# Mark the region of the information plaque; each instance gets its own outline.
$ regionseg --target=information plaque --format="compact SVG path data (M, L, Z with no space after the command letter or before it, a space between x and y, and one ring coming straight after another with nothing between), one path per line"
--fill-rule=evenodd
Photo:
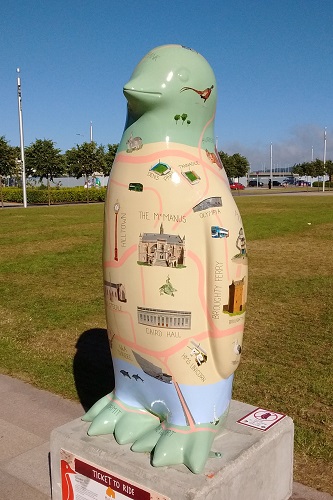
M257 408L237 421L237 423L258 429L258 430L265 431L269 430L271 427L283 419L286 416L283 414L270 411L261 408Z
M141 486L129 480L84 460L74 454L61 448L60 455L61 485L62 493L62 500L126 500L130 499L135 500L171 500L164 495Z

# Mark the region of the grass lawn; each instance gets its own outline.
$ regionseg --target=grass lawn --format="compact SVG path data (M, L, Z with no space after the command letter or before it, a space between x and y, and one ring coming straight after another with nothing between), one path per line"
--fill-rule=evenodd
M291 416L295 423L295 480L332 494L333 423L332 398L333 376L332 332L333 316L333 196L303 196L234 196L243 217L249 254L250 278L246 326L241 366L236 371L233 398ZM0 210L1 237L0 242L0 371L69 398L78 398L73 372L73 364L77 343L85 332L105 327L101 263L103 212L103 204L83 205Z

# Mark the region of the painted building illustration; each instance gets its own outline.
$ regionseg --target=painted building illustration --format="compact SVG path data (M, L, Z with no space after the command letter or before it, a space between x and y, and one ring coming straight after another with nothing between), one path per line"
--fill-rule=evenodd
M141 368L146 374L163 382L170 384L172 383L172 376L167 374L163 373L161 368L156 365L155 365L137 353L133 351L132 352Z
M142 307L137 307L138 323L150 326L157 327L168 328L187 329L191 329L191 312L185 311L167 310L157 309Z
M220 207L222 207L222 201L221 197L211 197L203 200L192 208L194 213L195 212L196 212L204 210L211 208Z
M123 284L121 283L115 284L117 283L112 283L108 281L104 281L105 296L108 299L112 302L117 301L123 302L127 302L125 288Z
M184 266L185 262L185 235L182 239L179 235L164 234L163 224L160 225L160 233L140 233L138 248L138 263L151 266L176 267Z
M231 285L229 285L229 303L223 306L223 312L233 313L242 312L244 309L245 305L243 302L245 278L241 280L235 281L233 280Z
M161 176L165 175L170 172L171 169L170 166L165 163L159 161L159 162L149 169L152 171Z
M187 346L191 351L191 352L190 356L194 356L197 366L202 366L200 365L206 362L207 362L208 357L207 356L207 352L200 346L200 342L198 345L195 341L191 341L192 346Z

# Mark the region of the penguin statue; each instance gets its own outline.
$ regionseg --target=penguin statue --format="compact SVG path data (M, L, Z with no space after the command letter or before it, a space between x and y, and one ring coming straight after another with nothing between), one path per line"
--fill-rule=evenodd
M233 374L240 361L248 285L246 241L240 214L231 194L229 183L215 145L214 125L217 91L214 73L205 59L194 50L178 45L165 45L153 49L138 64L124 90L128 105L127 121L110 176L105 207L104 245L103 258L105 302L108 332L115 373L115 389L96 403L82 419L91 422L88 435L113 434L119 444L131 443L134 452L152 452L152 466L184 464L194 473L201 473L210 454L212 443L224 424L231 399Z

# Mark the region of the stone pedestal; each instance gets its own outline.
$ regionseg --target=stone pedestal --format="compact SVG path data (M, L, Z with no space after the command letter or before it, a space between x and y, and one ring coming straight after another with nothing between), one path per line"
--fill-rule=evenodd
M256 407L232 400L225 430L214 441L213 450L222 453L222 457L208 459L204 472L199 475L192 474L185 466L158 468L151 467L149 454L135 453L130 450L130 445L118 445L112 436L88 437L87 432L89 424L77 419L54 430L51 435L51 464L53 500L65 500L62 496L60 459L62 450L68 452L84 463L92 464L98 470L108 472L109 476L115 478L122 478L121 484L133 484L145 491L151 490L160 494L151 495L151 499L172 500L288 500L292 495L293 445L293 420L287 416L265 431L237 423L241 419L257 408ZM115 493L110 490L104 498L136 498L135 488L125 486L123 491L118 488ZM85 499L80 492L79 497Z

